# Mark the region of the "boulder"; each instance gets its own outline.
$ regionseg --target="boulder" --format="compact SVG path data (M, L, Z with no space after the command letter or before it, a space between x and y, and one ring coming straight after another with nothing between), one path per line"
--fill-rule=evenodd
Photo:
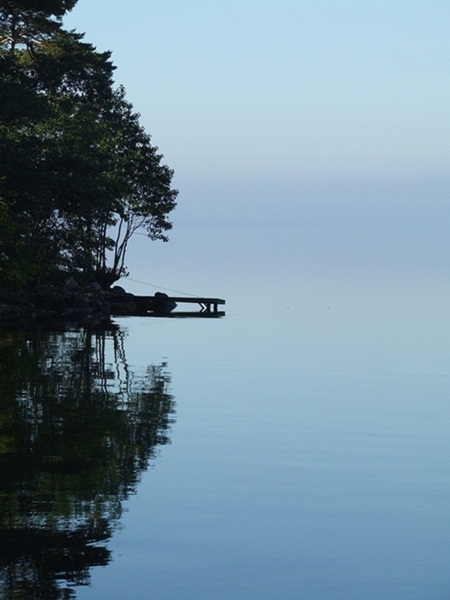
M170 313L177 306L175 302L171 300L167 294L159 292L154 293L153 308L154 314L161 315L165 315Z

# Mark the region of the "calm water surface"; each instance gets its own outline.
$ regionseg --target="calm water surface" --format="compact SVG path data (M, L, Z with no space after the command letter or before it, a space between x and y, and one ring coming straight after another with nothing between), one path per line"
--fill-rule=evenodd
M68 331L4 331L1 338L0 490L1 508L1 598L158 599L227 600L444 599L450 597L450 285L440 280L311 277L300 282L255 280L251 288L224 283L227 314L223 319L118 319L109 330L74 327Z

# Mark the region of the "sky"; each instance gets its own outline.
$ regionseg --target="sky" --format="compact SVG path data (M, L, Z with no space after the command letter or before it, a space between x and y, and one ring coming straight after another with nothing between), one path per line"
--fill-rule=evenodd
M263 264L301 260L310 265L373 267L377 264L446 269L450 262L448 187L449 182L450 118L449 36L450 6L447 0L188 0L130 0L125 4L116 0L81 0L65 20L65 27L79 31L100 51L111 50L118 83L125 85L127 96L170 167L175 170L174 186L180 190L179 204L173 216L174 226L170 250L149 249L156 261L172 260L183 268L183 258L212 263L225 254L232 261L247 255Z

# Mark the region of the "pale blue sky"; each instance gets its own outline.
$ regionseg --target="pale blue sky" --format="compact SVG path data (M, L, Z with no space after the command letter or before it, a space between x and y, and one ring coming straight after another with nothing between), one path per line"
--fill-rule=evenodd
M280 254L280 239L286 246L284 259L312 262L320 256L328 257L332 265L340 255L342 264L371 264L368 256L390 264L402 264L409 255L413 262L447 269L450 264L448 188L449 181L450 89L450 2L444 0L130 0L126 3L110 0L81 0L64 23L82 33L100 50L112 49L117 82L125 85L129 99L171 168L176 169L175 186L180 189L179 205L174 214L175 227L169 245L150 245L149 254L165 265L172 259L177 266L195 256L197 265L215 253L215 261L220 259L217 247L228 248L231 227L248 230L246 236L236 234L229 257L243 256L250 247L252 257L264 264ZM261 234L257 241L248 232L253 225L273 229L273 237Z
M450 95L449 60L450 3L446 0L174 0L114 2L110 0L80 0L66 24L86 34L86 39L101 49L112 49L118 80L126 86L128 96L170 163L190 176L257 176L273 174L289 178L363 174L442 174L448 172L450 117L448 102Z

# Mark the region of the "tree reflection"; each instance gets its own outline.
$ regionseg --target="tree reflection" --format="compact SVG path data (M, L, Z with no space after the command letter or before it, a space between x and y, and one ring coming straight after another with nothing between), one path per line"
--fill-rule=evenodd
M173 422L174 402L168 391L170 380L165 363L150 366L140 375L127 365L124 346L124 332L111 325L109 330L89 328L60 332L3 331L0 337L0 596L6 599L55 599L76 597L72 586L88 584L92 566L108 564L110 557L107 543L120 519L122 503L135 489L141 475L155 455L156 446L169 442L169 426Z

